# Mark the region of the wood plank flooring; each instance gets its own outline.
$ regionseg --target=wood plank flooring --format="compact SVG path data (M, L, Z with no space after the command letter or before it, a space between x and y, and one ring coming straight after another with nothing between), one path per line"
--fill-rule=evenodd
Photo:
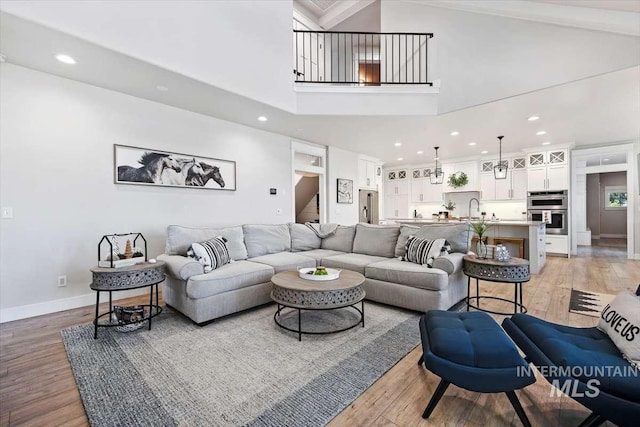
M7 323L0 325L0 426L87 426L88 422L60 335L62 329L91 321L93 317L93 306ZM428 421L420 417L440 379L416 363L422 352L418 346L375 383L330 423L331 427L350 426L403 427L434 426L464 426L475 427L520 425L516 415L504 394L476 394L451 385ZM531 314L556 322L576 326L594 326L598 319L567 312L571 288L608 293L615 293L623 288L635 289L640 281L640 261L630 261L612 251L612 247L605 247L606 253L599 252L598 247L593 247L570 259L549 257L542 273L523 286L523 301ZM568 397L550 397L551 387L539 374L537 382L517 393L531 421L534 426L576 426L589 414L586 409ZM481 294L513 298L513 286L480 282ZM501 310L509 310L511 305L499 302L488 302L486 306ZM146 296L119 301L129 305L146 302ZM494 316L500 323L504 316Z

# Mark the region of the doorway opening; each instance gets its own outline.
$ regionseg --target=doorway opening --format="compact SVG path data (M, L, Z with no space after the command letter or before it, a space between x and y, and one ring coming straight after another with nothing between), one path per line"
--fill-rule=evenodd
M319 192L320 184L320 176L316 174L301 172L296 171L295 178L296 182L295 187L295 222L303 224L307 222L320 223L320 196Z
M627 181L627 171L619 171L618 172L590 173L586 175L587 230L590 231L591 246L579 246L579 255L626 257L627 251L627 208L628 204Z

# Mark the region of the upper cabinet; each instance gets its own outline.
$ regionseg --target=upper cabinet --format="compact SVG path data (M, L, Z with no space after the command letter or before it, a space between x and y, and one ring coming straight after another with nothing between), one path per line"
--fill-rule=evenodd
M528 191L565 190L569 189L569 175L568 154L568 150L554 150L542 152L528 153L527 160L528 172L527 170Z
M526 156L519 156L511 158L503 158L502 162L507 168L507 179L495 179L493 167L497 165L498 159L492 160L482 160L480 163L480 186L481 196L483 200L525 200L527 196L527 188L526 183L527 181Z
M410 182L411 188L411 203L421 203L434 202L441 203L443 199L443 184L431 184L430 178L433 168L431 167L423 167L419 168L411 169L411 178Z
M405 167L401 169L389 170L386 171L385 194L409 194L408 171Z
M479 191L479 165L478 161L464 161L466 162L443 163L442 168L444 176L443 192L458 192ZM454 173L459 177L461 172L467 175L467 184L461 186L455 187L449 184L450 178Z
M364 159L359 159L358 166L358 185L360 188L371 189L377 190L381 184L382 174L382 169L381 165L376 162Z

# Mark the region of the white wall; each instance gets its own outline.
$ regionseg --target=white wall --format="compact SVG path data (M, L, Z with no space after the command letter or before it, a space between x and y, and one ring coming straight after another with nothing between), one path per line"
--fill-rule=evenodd
M98 241L103 234L134 231L142 232L148 240L150 257L154 257L164 251L165 227L170 224L221 226L249 223L284 223L292 220L291 191L292 185L290 139L285 137L140 99L5 63L0 66L0 121L0 204L14 208L14 218L0 220L0 308L4 309L90 294L91 275L88 269L96 264ZM122 144L237 161L237 192L124 185L113 184L113 144ZM57 276L68 275L67 287L57 287ZM278 189L278 196L269 195L270 186ZM276 209L282 209L282 215L276 215Z
M327 194L329 206L327 219L329 223L336 223L344 225L356 224L358 221L358 202L358 161L359 155L353 152L330 146L328 149L327 171L328 181L328 190ZM337 178L353 180L354 186L353 204L337 204Z
M633 159L631 160L632 168L635 168L635 174L631 176L635 183L635 190L636 200L640 200L640 142L636 142L634 145L634 152L636 163L633 165ZM630 208L635 209L634 222L634 232L635 258L640 260L640 201Z
M640 38L603 32L586 30L496 16L431 7L415 2L381 0L381 28L383 32L434 32L434 38L429 40L429 54L430 58L429 81L441 79L439 102L439 113L451 111L583 78L634 66L640 64Z
M289 111L295 110L295 99L292 87L292 25L293 7L291 1L249 1L245 0L215 1L148 0L106 1L48 0L44 1L20 1L2 2L1 7L6 12L34 21L195 79Z

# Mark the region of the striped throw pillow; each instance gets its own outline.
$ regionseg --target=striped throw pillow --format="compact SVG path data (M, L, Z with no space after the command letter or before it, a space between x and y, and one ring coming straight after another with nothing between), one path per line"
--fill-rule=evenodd
M442 238L433 240L418 239L413 235L409 237L405 246L406 253L405 260L411 262L432 267L434 258L441 255L442 249L445 244L446 240Z
M188 255L198 260L204 267L205 274L209 272L231 262L231 259L226 245L227 239L221 236L215 238L201 243L193 243L189 252Z

